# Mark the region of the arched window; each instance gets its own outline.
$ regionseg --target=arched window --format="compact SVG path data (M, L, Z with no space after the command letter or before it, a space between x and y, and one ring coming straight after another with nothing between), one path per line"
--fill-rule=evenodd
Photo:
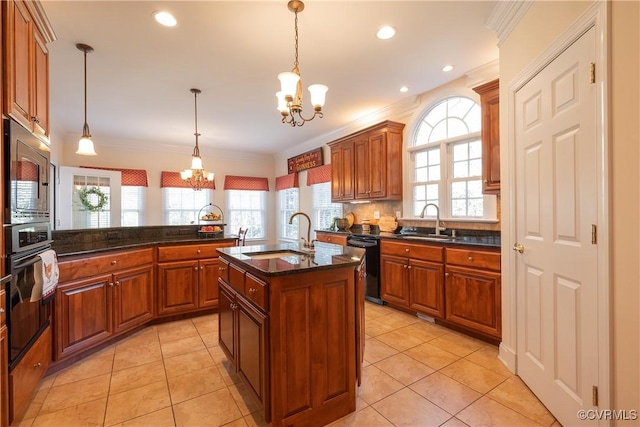
M409 148L414 169L412 182L413 190L413 216L419 216L425 205L431 203L439 206L441 218L466 219L479 219L486 218L495 219L495 199L488 201L482 192L482 180L481 113L479 105L472 99L461 96L452 96L440 101L428 109L417 125L414 135L413 145ZM429 206L425 212L425 217L435 217L436 209Z

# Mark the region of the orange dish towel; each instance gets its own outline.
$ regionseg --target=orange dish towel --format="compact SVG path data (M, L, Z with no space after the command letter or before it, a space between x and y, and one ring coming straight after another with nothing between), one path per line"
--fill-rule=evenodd
M55 292L59 277L59 271L56 252L53 250L47 250L37 256L41 259L34 264L34 279L35 285L31 297L32 302L39 300L44 304L46 303L55 296Z

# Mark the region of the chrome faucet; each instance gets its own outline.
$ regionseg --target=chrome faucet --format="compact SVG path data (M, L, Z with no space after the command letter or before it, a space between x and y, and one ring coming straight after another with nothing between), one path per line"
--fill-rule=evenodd
M315 238L312 242L310 239L311 218L305 213L300 211L293 213L289 219L289 224L292 224L293 218L298 215L302 215L303 216L308 220L307 238L301 237L303 241L303 247L308 249L311 251L313 251L315 247L314 246Z
M424 215L426 210L428 206L432 206L435 207L436 211L435 234L435 235L439 236L441 230L445 230L444 226L441 228L440 214L438 205L437 205L433 203L427 203L423 208L420 214L420 218L424 218Z

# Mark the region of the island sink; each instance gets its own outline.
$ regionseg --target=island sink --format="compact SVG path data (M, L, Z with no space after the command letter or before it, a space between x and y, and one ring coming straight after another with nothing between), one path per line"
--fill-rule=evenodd
M266 252L261 252L245 253L244 255L249 257L253 259L272 259L289 257L296 256L308 256L308 253L286 250L282 251Z

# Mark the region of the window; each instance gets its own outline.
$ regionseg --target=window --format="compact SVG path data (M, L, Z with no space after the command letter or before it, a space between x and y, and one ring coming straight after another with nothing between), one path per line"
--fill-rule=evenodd
M455 95L439 102L428 110L417 126L413 147L409 148L414 169L413 180L413 215L418 217L426 204L431 203L439 205L441 218L474 219L495 219L495 197L482 195L482 151L480 135L481 117L480 106L471 99ZM435 216L436 209L428 208L424 216Z
M289 188L278 191L278 203L279 207L278 226L279 239L296 241L298 238L298 222L294 220L292 224L289 224L289 219L294 212L298 211L299 207L299 188Z
M164 224L169 225L175 225L196 224L198 221L198 213L202 208L210 203L212 198L212 191L207 189L195 191L191 188L163 187L164 213Z
M225 221L229 230L236 232L240 227L249 229L246 236L247 239L265 239L266 235L265 231L266 227L266 192L259 190L225 190L226 196L227 216L226 214Z
M73 178L74 182L73 203L77 208L73 213L73 228L107 228L111 227L111 182L109 178L105 177L74 175ZM99 204L99 195L91 192L94 190L104 195L105 203L103 207L98 210L90 208ZM83 203L83 193L85 198L85 203Z
M139 226L144 225L145 188L144 186L121 186L121 225L125 227L134 226Z
M312 187L313 207L315 224L317 229L329 229L331 226L335 217L343 217L343 211L342 204L331 202L331 182L323 182L325 183L313 184Z

